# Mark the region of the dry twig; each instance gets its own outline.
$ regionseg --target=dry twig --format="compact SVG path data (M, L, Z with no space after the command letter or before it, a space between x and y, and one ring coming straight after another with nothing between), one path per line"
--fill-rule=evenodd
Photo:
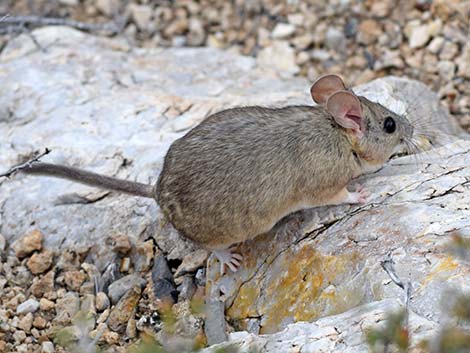
M0 22L2 22L11 15L8 14L8 13L4 15L0 18Z
M6 172L1 174L0 173L0 177L4 177L8 178L19 171L28 167L33 163L39 161L39 159L46 155L50 153L51 151L50 149L46 148L44 152L41 153L29 160L25 162L11 168Z
M89 32L98 31L103 31L112 34L117 34L121 29L114 23L95 24L91 23L86 23L69 19L56 18L50 17L44 17L32 15L26 16L10 16L7 14L2 17L1 26L5 28L0 28L0 34L5 33L9 33L23 31L25 27L56 26L69 26L80 30Z
M398 276L395 270L394 265L395 264L389 252L385 260L381 261L381 265L384 270L388 275L393 282L402 289L404 290L405 296L404 300L406 317L405 318L405 327L408 327L409 313L409 305L411 294L412 287L410 282L404 283Z

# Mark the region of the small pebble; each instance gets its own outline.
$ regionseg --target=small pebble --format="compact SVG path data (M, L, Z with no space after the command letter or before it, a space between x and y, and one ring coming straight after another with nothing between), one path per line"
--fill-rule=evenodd
M46 341L42 343L41 349L41 353L54 353L55 351L55 349L53 343L49 341Z
M34 299L28 299L28 300L18 305L16 312L18 315L37 312L36 311L39 309L39 305L40 306L38 301Z
M108 296L103 292L98 292L96 295L96 310L100 312L110 307L110 302Z
M43 237L42 233L37 230L35 230L14 242L12 245L13 250L14 250L18 258L23 258L31 254L33 251L42 249L42 245Z

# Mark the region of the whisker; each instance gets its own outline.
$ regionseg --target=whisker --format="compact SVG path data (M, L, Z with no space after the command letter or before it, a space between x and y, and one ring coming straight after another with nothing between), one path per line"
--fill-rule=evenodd
M420 159L419 155L418 154L419 150L417 145L415 144L413 140L405 140L406 145L409 152L409 154L413 159L415 167L417 167L421 164L419 159Z
M415 126L415 132L417 135L421 135L426 137L431 140L432 144L442 145L460 140L462 138L455 134L449 133L441 131L437 129L426 127L421 127Z

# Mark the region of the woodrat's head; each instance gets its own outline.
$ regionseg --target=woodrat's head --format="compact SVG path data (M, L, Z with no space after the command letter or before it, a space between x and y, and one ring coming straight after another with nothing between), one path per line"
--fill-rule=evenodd
M365 97L357 96L345 87L344 83L338 75L326 75L319 78L311 87L311 94L314 101L324 107L331 115L340 128L347 134L355 152L363 158L374 164L381 164L387 161L392 154L404 146L408 146L413 137L413 127L406 118L395 113L378 103L372 102Z

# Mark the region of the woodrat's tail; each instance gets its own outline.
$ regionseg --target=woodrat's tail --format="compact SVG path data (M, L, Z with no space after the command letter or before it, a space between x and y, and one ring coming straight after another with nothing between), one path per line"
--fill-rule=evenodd
M151 185L114 178L72 167L61 165L39 162L34 162L21 169L21 172L28 174L37 175L50 176L69 180L96 187L120 192L132 195L155 199L154 187Z

